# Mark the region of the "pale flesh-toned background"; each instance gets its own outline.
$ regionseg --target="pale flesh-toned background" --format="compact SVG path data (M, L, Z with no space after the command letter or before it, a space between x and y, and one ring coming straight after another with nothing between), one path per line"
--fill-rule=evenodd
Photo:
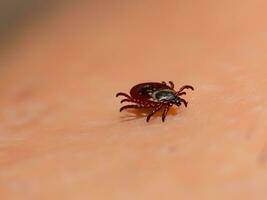
M0 195L2 200L17 199L96 200L100 199L159 200L165 199L202 200L246 200L267 198L267 153L266 112L267 36L267 2L263 0L237 0L215 1L210 0L166 1L107 1L96 1L60 3L52 9L48 8L39 14L29 15L31 19L24 23L20 22L20 28L6 31L2 39L5 45L1 47L0 92ZM177 89L184 84L192 84L196 90L187 94L186 98L189 102L188 108L173 108L163 124L159 114L146 124L144 113L131 110L119 113L120 104L115 95L118 91L127 92L134 85L143 81L174 81Z

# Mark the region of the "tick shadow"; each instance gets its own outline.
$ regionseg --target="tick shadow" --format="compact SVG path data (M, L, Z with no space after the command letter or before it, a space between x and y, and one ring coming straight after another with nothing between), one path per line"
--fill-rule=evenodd
M121 122L125 122L135 120L142 118L145 120L146 120L147 115L153 110L151 109L126 109L128 110L124 110L121 112L125 114L119 118L121 118ZM154 118L159 118L161 122L161 117L163 113L163 110L160 110L151 117L150 121L154 120ZM180 111L178 110L180 109L172 107L169 111L167 115L167 116L172 115L178 115L176 114Z

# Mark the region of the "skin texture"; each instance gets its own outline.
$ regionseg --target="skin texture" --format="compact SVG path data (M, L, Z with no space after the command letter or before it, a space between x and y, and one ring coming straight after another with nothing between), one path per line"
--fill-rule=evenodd
M62 199L66 200L101 199L143 199L236 200L265 199L267 194L267 139L266 131L267 73L267 22L266 18L267 2L262 0L236 0L216 1L206 0L196 1L92 1L85 3L79 2L62 5L49 14L23 27L6 47L1 49L0 88L0 193L1 199ZM145 123L144 116L148 114L134 110L119 112L120 104L115 95L118 91L128 91L134 84L152 81L158 82L172 80L175 84L176 90L183 85L192 84L196 90L187 94L188 107L171 108L165 123L161 122L159 113L152 117L149 123Z

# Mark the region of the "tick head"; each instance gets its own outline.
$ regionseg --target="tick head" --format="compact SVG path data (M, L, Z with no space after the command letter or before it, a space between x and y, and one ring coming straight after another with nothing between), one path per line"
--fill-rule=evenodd
M181 104L182 100L180 97L176 96L176 98L171 102L174 104L178 106L178 108Z

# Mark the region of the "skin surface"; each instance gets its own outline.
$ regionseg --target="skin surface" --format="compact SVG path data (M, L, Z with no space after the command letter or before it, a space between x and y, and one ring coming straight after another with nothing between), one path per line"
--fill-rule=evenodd
M1 48L0 89L0 199L35 199L80 200L87 199L132 200L148 199L237 200L266 199L267 193L267 135L266 131L267 73L267 1L259 0L193 1L92 1L85 3L79 1L60 6L52 12L22 27L6 46ZM128 92L133 85L144 82L157 82L170 80L175 83L175 89L179 89L182 85L189 84L195 86L195 91L187 94L188 107L171 108L165 122L161 123L160 112L151 118L150 122L146 124L145 117L146 113L134 110L119 112L120 104L115 94L120 91Z

